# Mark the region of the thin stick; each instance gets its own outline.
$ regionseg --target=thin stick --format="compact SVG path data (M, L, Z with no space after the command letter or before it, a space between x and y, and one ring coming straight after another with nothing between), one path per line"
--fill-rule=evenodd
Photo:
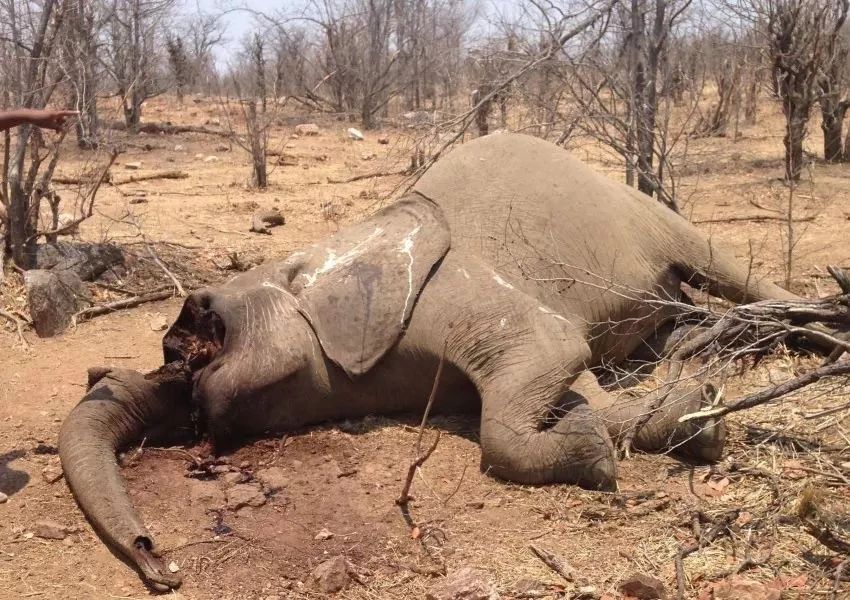
M371 178L404 175L408 174L408 170L406 169L396 171L376 172L358 175L343 179L336 179L328 178L327 181L331 184L342 184L349 183Z
M844 573L847 567L850 563L850 559L844 559L836 568L834 577L835 579L831 595L831 600L837 600L838 596L838 591L840 584L844 579Z
M180 282L177 278L160 259L152 247L147 241L146 237L144 238L144 243L152 259L160 268L172 281L180 297L185 297L187 294Z
M438 390L443 369L448 341L446 341L443 348L430 395L423 414L419 429L416 445L416 451L415 458L409 466L407 476L399 498L396 500L396 504L402 506L406 507L411 498L409 494L413 479L416 472L432 454L436 448L442 434L438 430L434 441L430 448L422 455L421 443L424 435L425 427Z
M538 558L548 567L558 574L568 582L576 582L575 572L571 565L564 559L557 556L552 553L533 544L529 544L529 548L534 555Z

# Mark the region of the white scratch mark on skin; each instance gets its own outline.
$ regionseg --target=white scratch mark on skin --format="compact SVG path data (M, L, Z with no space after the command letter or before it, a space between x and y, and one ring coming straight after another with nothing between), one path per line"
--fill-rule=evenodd
M495 281L500 285L508 289L515 289L514 286L509 283L503 279L497 274L494 274L493 277L494 281Z
M469 280L470 278L469 273L463 268L458 268L457 271L461 273L465 278L465 279Z
M412 271L414 260L412 253L414 245L413 238L421 229L421 225L417 225L414 229L410 231L400 244L398 251L405 254L409 257L409 261L407 269L408 273L408 291L401 315L401 323L404 324L405 316L410 299L412 295L413 287L413 275Z
M542 313L550 315L557 319L565 322L569 322L569 320L557 313L547 307L541 305L537 308Z
M301 276L305 277L306 281L304 287L310 287L315 284L319 276L324 274L340 266L344 266L351 263L362 251L362 247L371 242L383 233L383 228L376 227L374 231L366 238L338 257L333 250L328 250L328 255L323 265L315 270L312 274L302 273Z

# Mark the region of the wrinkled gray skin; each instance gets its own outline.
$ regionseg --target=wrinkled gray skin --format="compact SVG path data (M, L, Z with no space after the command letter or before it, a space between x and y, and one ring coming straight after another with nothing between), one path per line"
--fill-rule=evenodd
M480 408L481 468L502 479L529 484L565 482L602 490L616 489L614 441L645 405L627 394L606 392L588 370L603 363L618 364L650 347L662 347L675 311L650 302L653 298L680 299L680 284L705 285L712 293L737 302L794 297L772 283L747 277L746 268L684 220L650 198L598 174L549 143L527 136L500 134L467 143L437 163L405 198L310 248L238 276L223 285L192 294L164 341L167 368L146 376L129 371L101 369L91 372L92 388L63 424L59 447L66 478L84 512L107 543L158 589L174 587L180 580L165 569L123 488L114 452L154 430L188 429L190 408L198 410L214 445L334 419L422 410L444 347L447 363L436 408L447 411ZM657 451L674 446L701 459L718 459L724 441L720 423L701 429L677 424L677 416L700 408L705 395L701 385L676 390L635 440L638 448Z

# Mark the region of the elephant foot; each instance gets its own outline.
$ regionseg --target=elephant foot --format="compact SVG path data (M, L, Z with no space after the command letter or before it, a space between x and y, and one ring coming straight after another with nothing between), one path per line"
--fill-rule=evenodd
M717 417L698 422L692 421L677 423L675 438L681 441L672 448L675 453L701 462L715 462L721 459L725 445L726 431L726 424L722 417ZM690 402L683 403L686 407L677 418L716 405L720 400L718 391L710 382L701 386Z

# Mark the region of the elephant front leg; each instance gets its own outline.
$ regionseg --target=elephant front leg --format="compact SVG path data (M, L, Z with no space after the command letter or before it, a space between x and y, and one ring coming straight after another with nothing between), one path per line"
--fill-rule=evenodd
M576 376L570 376L570 367L545 368L545 353L537 353L514 365L480 387L482 402L481 439L483 469L499 478L525 484L570 483L589 489L613 491L617 488L616 453L605 424L586 398L569 388ZM575 370L581 370L580 361L572 361Z

